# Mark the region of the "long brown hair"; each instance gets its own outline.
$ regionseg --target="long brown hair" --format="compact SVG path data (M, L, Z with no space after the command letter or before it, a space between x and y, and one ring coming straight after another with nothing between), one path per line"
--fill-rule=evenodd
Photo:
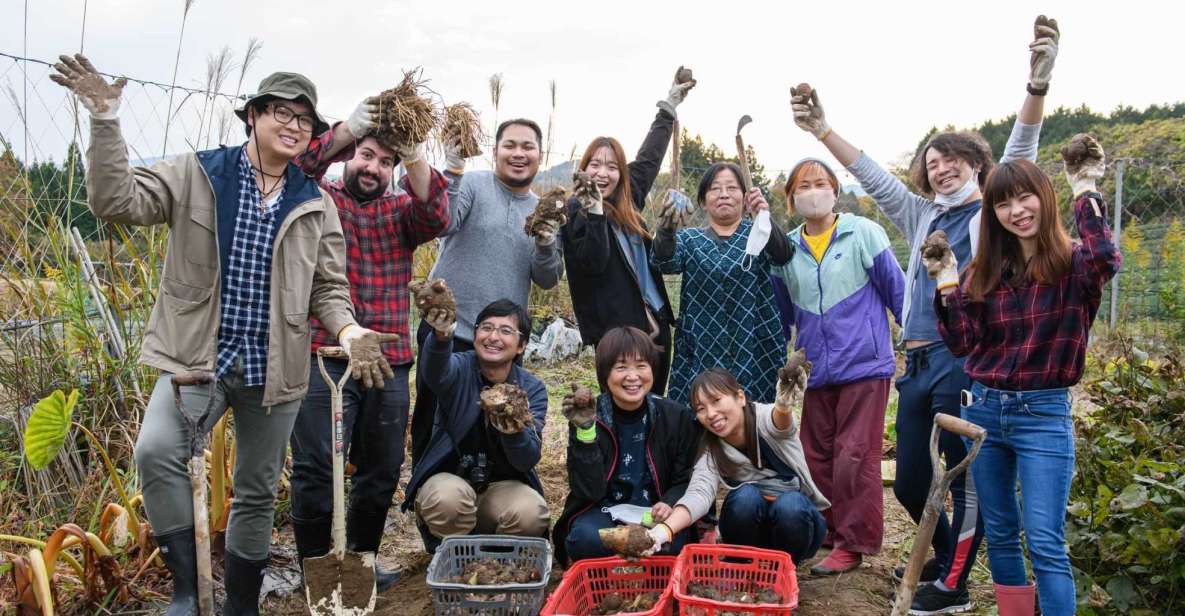
M728 370L718 367L713 367L701 373L694 378L689 387L689 402L694 413L701 396L711 393L733 396L744 390L739 382ZM727 477L735 476L741 469L724 453L721 438L704 428L697 449L697 458L707 453L711 456L722 476ZM750 461L756 461L759 445L755 407L752 401L747 399L742 411L743 429L747 432L743 452Z
M603 200L607 217L624 230L634 233L646 239L652 239L652 235L647 229L633 202L629 173L625 152L620 143L615 138L602 136L594 139L587 147L579 163L579 169L584 172L595 153L602 147L610 148L616 160L620 176L618 184L612 193Z
M1060 221L1057 198L1051 180L1037 165L1025 158L1000 164L991 171L984 186L977 257L972 262L967 287L970 298L974 301L983 301L984 296L994 291L1008 273L1008 283L1015 285L1031 280L1041 283L1052 283L1068 273L1071 262L1071 241ZM1026 264L1019 239L1003 227L994 212L995 206L1026 193L1034 194L1040 200L1039 224L1036 236L1037 248L1031 260Z

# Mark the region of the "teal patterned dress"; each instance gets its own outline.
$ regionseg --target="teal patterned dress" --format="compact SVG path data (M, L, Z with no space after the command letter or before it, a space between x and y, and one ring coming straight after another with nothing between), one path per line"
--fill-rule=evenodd
M774 402L776 371L786 358L786 342L781 329L769 274L770 260L764 251L756 257L746 256L745 247L752 223L746 218L731 236L722 240L709 228L683 229L674 236L674 252L656 248L651 259L664 274L682 273L679 314L677 318L671 374L668 389L670 399L687 405L690 383L700 372L713 367L724 367L735 376L751 399L767 403ZM665 239L661 229L656 243Z

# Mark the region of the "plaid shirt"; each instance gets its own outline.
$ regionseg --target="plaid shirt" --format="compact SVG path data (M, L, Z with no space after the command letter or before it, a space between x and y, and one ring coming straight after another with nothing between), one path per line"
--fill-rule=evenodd
M374 331L398 333L402 339L383 348L384 355L392 365L409 364L413 359L408 321L410 304L407 286L411 278L413 252L418 245L430 241L446 229L449 224L447 179L432 168L427 199L421 200L410 191L407 177L401 179L402 194L387 190L381 197L360 204L344 187L344 179L326 181L323 177L330 164L354 158L354 145L348 146L328 161L322 156L332 143L334 130L329 130L311 141L306 152L295 161L306 174L316 178L336 204L347 245L347 272L357 323ZM316 318L311 318L312 350L337 344L336 333L327 331Z
M238 358L242 356L245 386L263 386L265 381L269 330L270 278L277 206L281 200L284 188L269 202L264 202L256 185L254 172L244 147L239 164L239 203L226 272L221 293L221 323L218 337L217 376L221 377L231 370Z
M945 306L941 294L936 294L935 303L939 332L955 356L966 356L965 370L972 379L989 387L1013 391L1068 387L1078 382L1083 372L1089 331L1097 312L1105 283L1119 271L1122 259L1105 220L1105 206L1099 193L1086 193L1073 204L1080 241L1073 244L1070 271L1053 284L1025 283L1016 287L1003 282L981 302L971 302L962 286L949 294Z

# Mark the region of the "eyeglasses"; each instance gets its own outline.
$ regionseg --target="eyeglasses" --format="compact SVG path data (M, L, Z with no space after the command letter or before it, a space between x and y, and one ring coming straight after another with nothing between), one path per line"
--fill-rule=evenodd
M281 125L288 125L295 118L299 129L303 131L311 132L315 125L315 119L312 115L304 114L298 114L288 107L280 104L273 104L268 106L274 119Z
M477 327L477 331L487 335L494 333L495 331L502 336L507 337L519 335L522 333L517 330L506 325L500 326L495 326L494 324L486 322L481 324Z
M742 193L742 189L738 186L732 185L734 186L711 186L706 192L711 195L716 196L720 195L722 193L726 192L730 194L738 194Z

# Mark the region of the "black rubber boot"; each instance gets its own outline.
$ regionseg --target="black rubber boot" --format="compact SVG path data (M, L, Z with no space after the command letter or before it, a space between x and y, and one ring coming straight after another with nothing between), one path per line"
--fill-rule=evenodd
M170 533L156 536L155 539L160 549L160 556L173 577L173 594L165 616L198 616L196 550L193 526Z
M332 522L331 518L304 520L293 517L291 519L297 552L300 559L322 556L328 554L331 548L331 538Z
M228 550L225 554L225 567L224 582L226 590L226 598L223 611L223 616L258 616L259 595L264 572L268 559L264 559L256 561L248 560L237 556Z
M347 534L347 549L356 552L378 552L386 522L386 512L363 512L352 509L348 511L346 528ZM376 561L375 566L375 579L377 592L382 593L388 589L400 579L401 571L391 571L381 568Z

